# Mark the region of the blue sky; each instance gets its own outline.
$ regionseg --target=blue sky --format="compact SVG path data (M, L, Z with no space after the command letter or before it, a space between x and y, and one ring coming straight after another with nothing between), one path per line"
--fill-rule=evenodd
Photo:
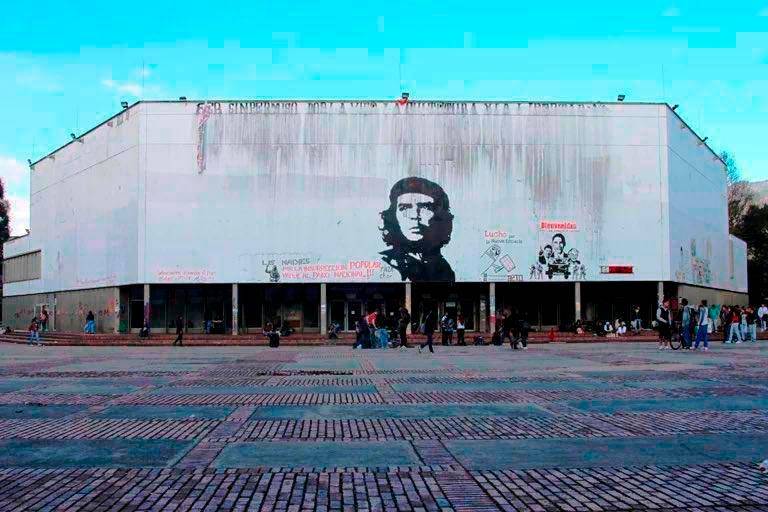
M475 99L611 101L621 92L631 101L664 101L680 105L678 112L717 150L733 151L744 176L751 180L768 179L768 0L721 2L695 1L579 2L551 0L530 5L515 2L395 1L385 3L296 1L290 2L156 2L135 1L130 4L49 1L4 3L0 26L0 175L6 179L14 211L13 231L19 234L28 223L28 158L36 159L67 141L71 132L81 133L119 110L120 100L188 98L393 98L406 89L414 99Z

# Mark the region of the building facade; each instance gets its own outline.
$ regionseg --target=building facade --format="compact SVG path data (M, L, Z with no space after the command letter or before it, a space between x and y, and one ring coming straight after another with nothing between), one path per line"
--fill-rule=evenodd
M407 305L415 319L429 308L465 317L468 330L488 331L502 310L517 310L540 328L569 325L577 318L596 320L629 316L630 307L640 305L648 322L660 295L723 303L746 302L746 244L728 234L725 165L666 104L462 102L175 101L139 102L31 165L31 234L6 243L3 323L21 329L46 304L57 330L80 330L88 311L95 312L99 332L136 330L148 318L154 330L167 330L180 315L189 331L199 331L208 320L218 332L260 332L266 321L285 323L302 332L324 332L331 321L348 331L360 315L376 307L393 319L399 306Z

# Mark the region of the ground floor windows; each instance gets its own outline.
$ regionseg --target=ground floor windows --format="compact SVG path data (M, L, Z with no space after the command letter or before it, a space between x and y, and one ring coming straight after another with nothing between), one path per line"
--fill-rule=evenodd
M413 330L417 330L427 311L433 310L440 319L444 314L456 321L461 316L467 331L486 331L506 314L526 319L535 330L553 329L568 330L576 320L575 283L495 283L493 287L486 283L397 283L393 284L327 284L325 290L326 303L323 311L321 301L321 284L238 284L236 322L240 333L260 333L267 323L299 333L319 333L324 326L337 325L340 331L354 331L356 321L375 310L379 312L382 323L395 327L400 306L409 306ZM232 285L196 285L149 285L149 306L145 306L143 285L127 287L120 293L128 300L128 321L131 329L139 329L148 315L153 331L174 332L176 318L181 317L186 332L230 333L233 325ZM620 318L628 322L633 320L635 307L639 306L643 325L649 326L655 312L657 283L580 283L582 320L600 322ZM406 293L406 286L410 286L410 293Z

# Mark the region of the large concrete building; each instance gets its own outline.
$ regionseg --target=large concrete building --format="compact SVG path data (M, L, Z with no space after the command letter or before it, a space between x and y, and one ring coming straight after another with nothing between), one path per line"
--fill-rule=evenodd
M31 234L6 243L3 323L21 329L44 304L53 313L54 329L81 330L87 311L95 312L99 332L137 329L147 317L155 330L164 330L181 314L189 331L200 330L207 319L224 332L256 332L270 319L306 332L323 332L331 321L349 330L360 313L377 306L390 317L405 303L416 318L429 307L464 316L469 330L489 330L500 310L518 309L540 327L568 325L576 318L603 319L629 315L630 305L639 304L648 322L660 295L735 304L747 300L746 245L728 233L724 163L666 104L600 103L321 101L138 102L31 165Z

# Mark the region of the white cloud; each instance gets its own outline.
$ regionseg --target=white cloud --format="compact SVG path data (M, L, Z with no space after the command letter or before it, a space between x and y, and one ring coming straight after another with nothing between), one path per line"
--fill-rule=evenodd
M16 195L8 195L7 198L10 205L10 210L9 214L10 218L10 231L12 236L17 236L24 235L30 226L30 202L28 198Z
M668 7L663 11L661 15L665 17L677 17L681 16L681 12L679 8L675 7Z
M142 95L142 85L132 82L122 82L116 81L112 79L105 79L101 81L101 84L110 89L113 89L121 93L127 94L133 96L138 97Z
M133 83L125 83L117 86L117 91L125 93L138 97L142 95L142 89L141 85Z
M0 177L2 177L4 183L7 191L15 191L20 187L25 187L28 185L29 175L29 170L28 166L17 160L10 157L0 156Z

